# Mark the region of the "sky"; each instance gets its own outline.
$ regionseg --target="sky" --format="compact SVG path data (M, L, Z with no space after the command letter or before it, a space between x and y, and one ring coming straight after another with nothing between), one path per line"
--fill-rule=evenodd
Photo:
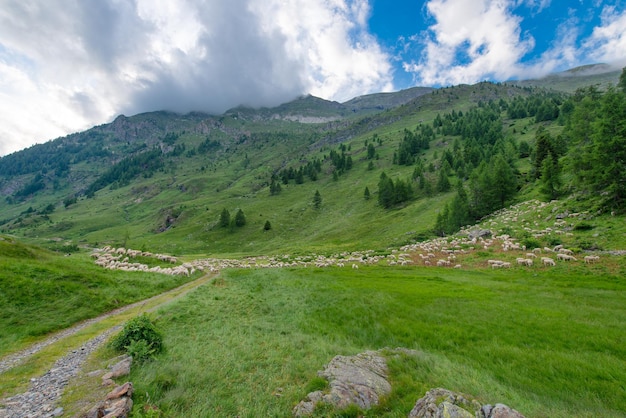
M112 121L118 114L130 115L157 110L180 112L200 111L217 114L239 105L271 107L307 94L341 102L365 94L423 86L436 87L476 82L535 78L581 65L603 62L620 68L626 65L626 0L133 0L0 0L0 156L52 139Z

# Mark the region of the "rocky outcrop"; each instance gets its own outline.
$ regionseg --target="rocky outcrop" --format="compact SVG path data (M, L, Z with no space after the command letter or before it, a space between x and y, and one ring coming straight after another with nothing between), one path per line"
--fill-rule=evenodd
M503 404L489 405L482 405L477 401L465 395L441 388L436 388L427 392L425 396L419 399L409 414L409 418L440 418L444 417L453 418L525 418L520 413Z
M328 393L318 391L308 394L306 399L298 404L294 409L293 414L298 417L310 415L318 403L322 402L330 404L342 410L353 403L363 409L368 409L379 402L381 396L391 393L391 386L387 379L387 367L385 358L375 351L369 351L353 356L335 356L323 371L318 372L318 375L328 380L330 389Z
M127 382L115 388L105 396L105 400L92 408L87 414L82 417L86 418L126 418L132 409L133 403L131 398L133 393L133 387L131 382Z
M302 417L311 415L320 403L330 404L339 409L344 409L351 405L355 405L365 411L378 404L382 397L391 393L391 386L387 378L387 363L382 351L369 351L353 356L335 356L323 371L318 372L319 376L329 381L329 390L312 392L292 410L294 417ZM415 418L524 418L522 414L507 406L499 403L494 406L487 404L483 405L476 400L469 396L438 387L429 391L416 402L408 417ZM384 349L385 356L396 353L402 353L410 355L416 353L410 350L399 348L394 350Z

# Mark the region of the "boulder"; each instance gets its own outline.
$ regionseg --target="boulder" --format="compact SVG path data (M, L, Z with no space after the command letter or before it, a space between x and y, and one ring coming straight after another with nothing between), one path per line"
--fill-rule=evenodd
M363 409L368 409L377 404L381 396L391 393L391 386L387 379L387 366L385 358L375 351L370 351L352 356L335 356L323 371L318 372L319 376L328 380L330 389L328 393L316 391L309 394L306 399L298 404L293 411L294 416L300 417L311 414L319 402L327 403L342 409L354 404Z
M408 416L410 418L437 418L441 417L460 418L475 418L474 412L481 409L481 404L474 400L467 399L465 395L459 394L443 388L436 388L428 391L423 397L418 400Z
M132 357L128 356L123 356L120 361L119 361L110 367L110 371L103 375L102 378L103 381L127 375L129 375L132 362Z
M438 418L442 417L457 418L524 418L524 416L517 411L503 404L489 405L482 405L477 401L465 395L441 388L436 388L428 391L425 396L419 399L409 414L408 418Z
M487 237L491 237L493 235L492 234L491 230L486 229L483 229L479 230L475 230L471 231L468 233L468 237L470 240Z
M498 403L494 406L490 405L485 405L481 408L480 413L478 416L480 418L525 418L522 414L515 410L503 404Z

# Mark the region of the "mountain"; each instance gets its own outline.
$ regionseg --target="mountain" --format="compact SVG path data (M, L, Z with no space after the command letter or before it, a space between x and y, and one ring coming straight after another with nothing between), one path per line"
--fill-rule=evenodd
M178 254L255 254L288 251L292 253L397 246L431 236L445 206L455 203L455 184L461 179L469 185L471 171L495 169L493 156L501 154L510 165L518 185L501 196L499 206L525 196L536 197L539 186L533 174L535 133L539 127L556 137L564 127L556 121L567 95L551 90L488 82L437 89L421 88L362 96L341 104L307 95L274 108L233 108L221 114L155 112L117 117L114 121L0 158L0 231L55 246L62 243L92 246L111 244ZM245 227L219 227L224 209L234 218L240 210L245 216ZM494 208L490 203L477 208L474 217ZM389 185L392 191L390 201L380 196Z
M524 87L537 87L572 93L578 89L586 86L597 85L603 88L611 84L616 85L619 79L621 73L621 69L607 64L592 64L574 68L569 70L549 75L544 78L520 81L511 81L512 84Z

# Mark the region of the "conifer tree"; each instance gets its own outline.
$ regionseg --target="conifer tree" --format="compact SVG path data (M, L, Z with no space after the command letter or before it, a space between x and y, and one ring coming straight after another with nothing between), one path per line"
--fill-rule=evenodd
M240 227L244 226L246 223L246 219L244 214L242 210L240 208L237 213L234 220L235 226Z
M550 200L558 197L561 185L560 172L560 168L558 162L558 158L551 156L552 157L544 159L542 168L541 185L541 192Z
M228 227L230 224L230 215L229 211L225 208L221 212L219 225L222 227Z
M366 185L364 192L364 198L365 200L369 200L371 196L370 197L370 192L368 187Z
M316 191L313 200L313 204L316 210L320 208L322 203L322 199L321 195L317 189Z

